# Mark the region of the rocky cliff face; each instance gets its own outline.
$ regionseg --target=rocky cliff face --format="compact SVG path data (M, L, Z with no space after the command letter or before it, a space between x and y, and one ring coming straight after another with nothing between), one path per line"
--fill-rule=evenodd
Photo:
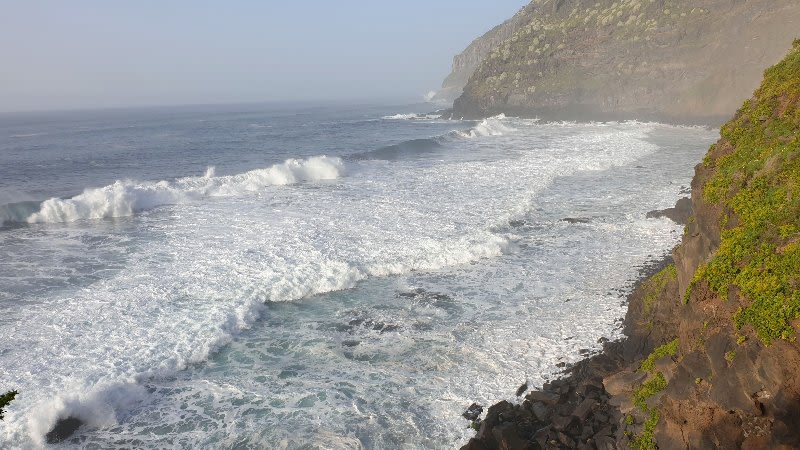
M626 321L626 341L608 346L605 353L579 365L568 377L529 394L519 406L503 403L491 407L476 438L466 447L471 450L521 448L656 449L725 449L800 448L800 345L797 340L800 323L800 43L798 39L786 59L766 71L762 85L721 131L721 138L697 167L692 186L692 210L681 245L672 253L674 262L640 284L631 298Z
M472 41L465 50L453 58L452 71L444 80L441 87L432 100L451 103L461 95L468 81L479 65L494 47L513 36L520 24L525 22L527 16L526 11L531 6L527 6L517 13L510 19L492 29L480 37Z
M535 0L489 38L477 40L457 61L459 69L446 84L456 87L479 58L480 63L471 75L462 95L454 102L454 116L473 117L502 113L558 119L648 119L686 123L722 123L758 85L763 68L777 62L789 46L800 22L800 4L795 0ZM501 38L505 38L486 53L486 48Z
M657 297L658 304L671 312L672 318L662 325L661 340L674 339L676 351L656 363L666 383L662 392L656 393L649 400L660 419L653 429L655 441L663 448L800 448L800 347L797 342L797 327L800 316L800 41L796 41L787 59L766 71L763 84L721 131L721 140L713 146L695 173L692 198L695 213L680 247L674 252L675 276Z

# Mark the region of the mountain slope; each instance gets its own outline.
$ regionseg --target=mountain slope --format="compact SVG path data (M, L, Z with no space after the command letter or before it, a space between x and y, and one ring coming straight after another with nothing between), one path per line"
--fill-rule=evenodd
M465 50L453 58L452 71L444 80L440 89L432 99L434 101L452 102L461 95L469 79L480 64L493 48L512 36L517 30L520 24L526 23L527 19L526 10L531 6L526 6L511 18L472 41Z
M454 103L454 116L475 117L503 113L558 119L653 119L673 122L720 123L733 112L758 84L763 68L778 61L790 45L800 23L800 3L793 0L535 0L514 17L510 36L492 48L472 74L462 94Z

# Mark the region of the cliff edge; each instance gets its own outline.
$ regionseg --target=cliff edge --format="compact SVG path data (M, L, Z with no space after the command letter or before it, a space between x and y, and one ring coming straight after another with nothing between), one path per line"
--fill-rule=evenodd
M721 124L758 85L763 68L777 62L790 44L800 22L800 3L792 0L534 0L508 22L474 43L455 61L453 73L445 84L450 95L459 88L459 80L469 76L462 95L454 102L453 116L480 117L501 113L549 119L591 120L637 119L679 123Z
M451 73L445 78L439 91L435 95L431 100L451 103L461 95L465 86L480 64L493 48L514 35L520 25L525 23L527 19L527 9L532 6L527 5L511 18L472 41L466 49L453 58Z
M672 262L639 285L631 296L626 322L626 340L607 345L605 353L578 364L569 375L527 395L519 406L504 401L490 408L484 420L474 422L479 434L464 448L471 450L563 448L608 449L733 449L800 448L800 345L797 340L800 323L800 40L795 41L788 57L765 72L763 83L721 130L721 137L698 166L692 184L692 211L681 244L673 251Z

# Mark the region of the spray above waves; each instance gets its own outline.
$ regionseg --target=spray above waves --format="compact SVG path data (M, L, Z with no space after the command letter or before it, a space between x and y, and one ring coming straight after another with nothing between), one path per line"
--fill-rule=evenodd
M234 196L259 191L269 186L288 185L306 181L334 180L340 177L344 172L344 166L341 160L335 157L319 156L303 160L291 159L264 169L259 169L231 176L215 176L213 168L209 168L204 176L180 178L174 181L142 182L124 180L99 188L91 188L76 196L68 199L54 198L42 202L38 211L31 214L25 219L29 223L51 223L70 222L87 219L99 219L131 216L138 211L210 197Z
M471 138L491 136L499 136L516 130L504 124L503 122L506 118L505 114L501 114L496 116L490 117L483 120L474 127L466 131L459 131L458 133L460 137L467 138Z
M35 201L18 201L5 204L0 204L0 228L10 225L15 224L25 223L30 215L36 212L40 209L41 202Z

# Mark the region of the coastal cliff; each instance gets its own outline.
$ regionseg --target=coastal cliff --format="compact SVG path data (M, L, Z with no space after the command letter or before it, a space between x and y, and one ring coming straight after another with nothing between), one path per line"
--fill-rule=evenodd
M534 0L510 20L476 41L455 60L453 72L445 82L444 96L452 96L465 78L469 77L461 95L454 101L453 116L473 118L502 113L548 119L588 120L632 119L684 123L721 124L758 85L763 68L777 62L790 44L800 20L800 3L793 0Z
M504 41L512 37L520 25L525 23L527 16L526 9L530 8L530 4L521 10L511 18L472 41L466 49L453 58L451 73L445 78L440 89L432 99L434 101L439 101L451 103L462 94L464 88L472 75L491 50Z
M798 39L786 59L764 72L763 83L721 130L721 137L697 167L692 184L691 211L682 242L656 273L641 282L631 296L625 324L626 340L608 344L604 352L575 366L564 377L528 394L518 406L504 401L491 407L483 420L473 422L479 433L464 448L469 450L562 448L617 449L800 448L800 345L797 340L800 323L800 43Z

